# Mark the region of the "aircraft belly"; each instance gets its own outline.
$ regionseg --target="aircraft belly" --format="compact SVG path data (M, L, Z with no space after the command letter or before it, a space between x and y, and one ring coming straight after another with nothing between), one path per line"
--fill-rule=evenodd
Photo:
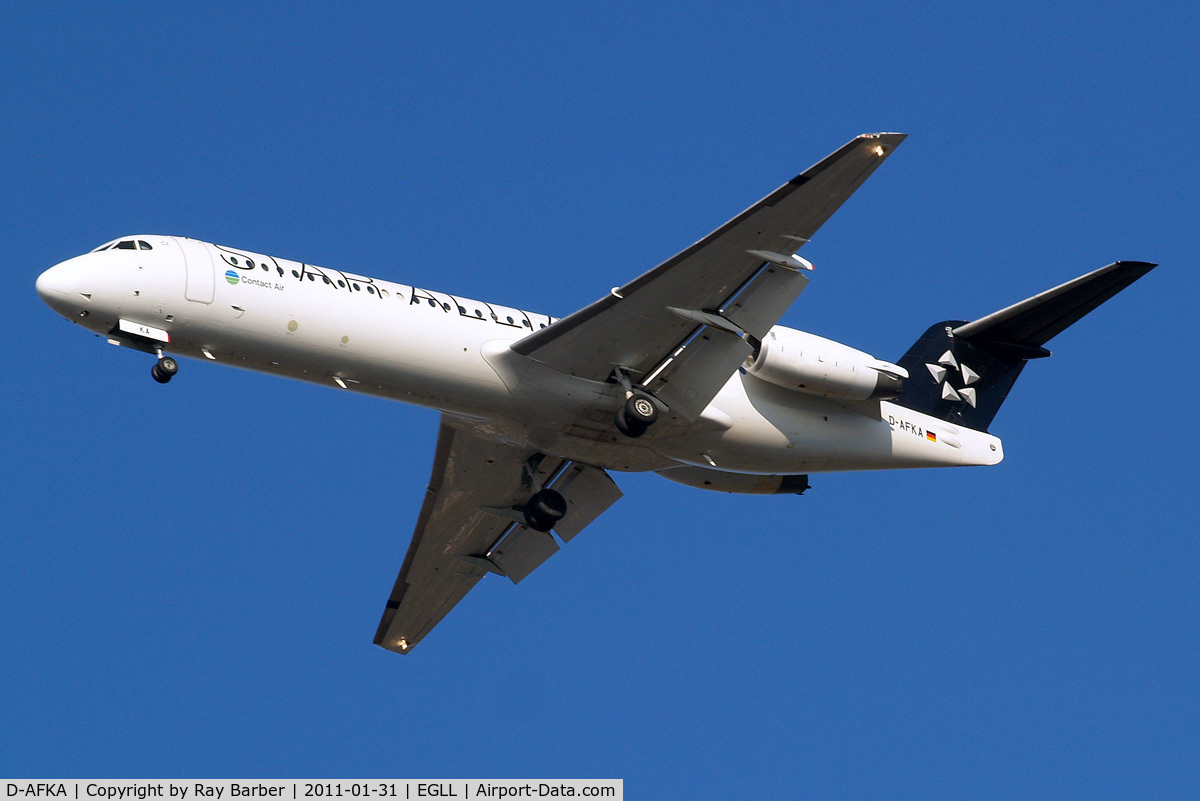
M464 413L474 431L495 440L532 448L565 459L607 469L628 472L658 470L675 465L673 460L647 447L647 442L631 440L619 434L612 423L613 413L610 405L586 403L564 393L545 393L523 386L517 392L505 397L496 397L489 408L476 414Z

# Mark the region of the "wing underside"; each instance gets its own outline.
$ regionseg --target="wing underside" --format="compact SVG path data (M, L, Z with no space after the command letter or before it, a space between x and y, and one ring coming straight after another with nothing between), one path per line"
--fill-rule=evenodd
M554 528L562 542L567 542L621 496L621 492L603 470L487 439L466 428L456 427L443 417L429 486L406 557L385 607L373 642L387 649L407 654L489 571L519 582L560 548L554 535L524 526L521 509L535 490L548 485L561 493L568 502L568 511Z

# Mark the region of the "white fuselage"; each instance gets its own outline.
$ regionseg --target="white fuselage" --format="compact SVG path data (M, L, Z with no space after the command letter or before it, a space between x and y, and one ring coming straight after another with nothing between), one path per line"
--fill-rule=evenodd
M57 264L38 279L39 294L60 314L125 346L206 359L435 408L465 420L484 433L570 459L617 470L658 470L684 464L742 473L785 475L826 471L993 464L1004 456L1000 441L989 434L963 429L885 401L847 405L773 385L738 370L690 429L666 438L624 439L611 425L620 387L570 376L509 350L509 344L554 322L549 316L177 237L132 237L152 249L104 249ZM131 332L131 324L145 327L150 337Z

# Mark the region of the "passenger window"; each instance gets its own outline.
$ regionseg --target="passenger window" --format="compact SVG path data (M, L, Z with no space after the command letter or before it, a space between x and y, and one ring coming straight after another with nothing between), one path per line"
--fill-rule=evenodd
M152 246L144 240L137 240L138 249L143 250L151 250Z

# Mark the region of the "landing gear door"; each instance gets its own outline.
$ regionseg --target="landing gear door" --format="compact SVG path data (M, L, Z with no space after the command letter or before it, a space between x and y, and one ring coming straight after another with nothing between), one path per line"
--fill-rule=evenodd
M196 240L180 238L179 242L186 262L186 282L185 297L190 301L207 304L213 303L215 290L215 272L213 260L208 246L204 243Z

